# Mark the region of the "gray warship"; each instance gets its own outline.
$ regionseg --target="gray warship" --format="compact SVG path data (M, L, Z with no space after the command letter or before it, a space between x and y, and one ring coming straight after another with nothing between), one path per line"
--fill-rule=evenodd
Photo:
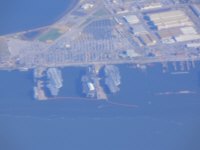
M86 75L82 76L81 82L82 80L83 94L87 95L86 96L86 97L91 98L95 98L96 96L96 89L94 84L92 80Z
M105 77L105 84L106 84L108 88L111 93L117 93L120 89L119 87L121 83L121 78L120 73L118 67L117 67L113 65L106 65L104 69Z
M56 68L50 68L47 70L47 74L48 82L47 87L48 87L50 91L52 96L57 96L60 89L63 85L63 80L62 75L60 70Z
M87 96L85 97L91 98L95 98L96 96L96 91L95 82L94 82L96 78L97 78L93 67L91 66L87 68L86 74L82 76L81 80L82 82L83 94Z

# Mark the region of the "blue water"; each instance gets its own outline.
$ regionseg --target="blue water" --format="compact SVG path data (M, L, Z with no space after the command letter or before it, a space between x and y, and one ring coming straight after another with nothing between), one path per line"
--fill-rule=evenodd
M59 19L67 12L76 4L78 0L1 0L0 3L0 35L27 30L36 28L48 25L53 23L58 19Z
M32 99L32 90L33 82L32 71L28 72L21 72L15 71L9 72L5 71L1 71L0 76L0 115L0 120L1 124L0 132L3 137L3 141L2 145L8 146L11 150L10 143L19 149L60 149L64 148L73 149L96 149L98 150L106 148L120 150L125 148L130 149L136 148L142 150L150 149L177 150L197 150L200 146L198 140L200 136L199 128L200 122L199 116L200 114L200 103L199 99L200 95L200 66L193 70L189 74L179 75L172 75L169 73L163 74L161 65L155 64L144 71L133 69L131 65L125 65L119 66L122 76L122 84L120 93L113 96L109 94L109 100L114 102L121 103L138 105L138 108L129 108L101 102L89 102L82 100L69 99L64 101L58 101L38 102ZM80 75L84 72L84 68L66 68L62 70L64 78L64 86L59 95L64 96L80 97L80 90L77 83L80 83ZM155 93L170 91L178 91L181 90L188 90L195 91L197 94L183 95L157 96Z
M200 135L200 62L195 69L188 74L180 75L163 74L162 69L160 64L154 64L148 67L146 71L142 71L137 69L133 69L131 65L125 65L119 66L122 77L121 91L115 95L109 95L109 100L115 103L137 105L137 108L131 108L104 102L88 101L71 99L55 101L40 102L33 100L33 72L5 71L0 71L0 150L52 150L59 149L82 150L88 150L92 149L99 150L105 149L114 150L200 150L200 145L199 143ZM41 1L21 0L15 1L5 0L0 2L0 34L5 34L47 25L62 16L66 9L75 1L63 0L45 0ZM60 96L76 97L80 97L80 77L85 68L66 68L62 70L64 78L64 86L60 92ZM196 92L196 94L184 95L167 95L159 96L155 93L170 91L179 91L181 90L190 90Z

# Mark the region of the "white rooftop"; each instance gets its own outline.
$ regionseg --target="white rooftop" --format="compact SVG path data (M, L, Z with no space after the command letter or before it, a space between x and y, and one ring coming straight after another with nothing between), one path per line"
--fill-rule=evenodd
M129 16L124 16L125 20L129 23L132 24L136 24L140 22L137 16L135 15L127 15Z
M143 25L139 24L133 26L132 25L134 34L146 33L147 31Z

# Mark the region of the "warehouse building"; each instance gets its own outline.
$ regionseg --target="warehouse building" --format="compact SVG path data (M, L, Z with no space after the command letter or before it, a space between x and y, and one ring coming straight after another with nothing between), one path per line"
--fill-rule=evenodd
M194 34L192 35L188 34L185 34L175 37L176 41L179 42L184 42L188 41L199 40L200 38L200 34Z
M133 58L141 56L141 55L134 50L128 50L121 52L119 55L119 57L124 58Z
M144 44L142 45L148 46L152 46L156 44L156 41L155 36L154 38L151 34L147 33L143 33L145 34L140 34L139 37L140 41Z
M176 42L185 42L189 41L196 40L200 39L200 35L196 30L194 27L182 27L180 28L176 27L178 28L173 28L161 30L158 32L159 36L164 43L170 41L171 43Z
M193 26L193 22L191 22L190 18L186 15L184 11L178 10L172 10L163 12L148 14L149 18L149 23L147 23L151 26L149 27L154 26L159 30L166 29L177 27L189 26Z
M157 2L158 3L151 3L145 4L140 6L140 10L145 10L158 9L163 7L161 3Z
M158 32L159 38L163 40L167 40L168 38L168 40L174 37L174 36L178 36L182 34L181 30L179 29L181 28L169 28L171 29L167 29L161 30Z
M130 24L136 24L140 22L139 18L135 15L127 15L129 16L124 16L124 19Z
M147 33L147 31L144 26L140 24L137 24L132 26L132 30L133 34L138 35L143 33Z

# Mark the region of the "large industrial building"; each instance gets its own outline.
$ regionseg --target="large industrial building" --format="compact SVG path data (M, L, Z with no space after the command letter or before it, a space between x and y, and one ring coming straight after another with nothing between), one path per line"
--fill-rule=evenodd
M177 27L188 26L192 26L193 24L193 23L190 19L185 13L184 11L178 10L170 10L168 11L167 11L155 13L148 14L150 21L149 25L151 26L155 26L158 30L167 29Z
M136 24L140 22L139 18L135 15L127 15L129 16L124 16L124 19L130 24Z
M146 33L149 32L145 29L144 25L140 24L136 24L138 25L134 25L133 24L132 29L133 34L138 35L144 33Z
M161 30L158 32L159 37L164 41L171 42L184 42L189 41L196 40L200 39L200 35L196 30L194 27L181 27L179 28L178 27L174 28Z
M194 23L193 22L186 13L182 10L169 10L165 11L158 11L153 13L149 13L147 18L150 28L156 28L159 38L163 41L161 42L165 43L184 42L196 40L198 40L200 39L200 35L197 31Z
M156 39L153 37L155 36L153 36L149 33L143 33L145 34L140 34L139 38L140 40L143 44L143 45L147 46L151 46L156 44Z

